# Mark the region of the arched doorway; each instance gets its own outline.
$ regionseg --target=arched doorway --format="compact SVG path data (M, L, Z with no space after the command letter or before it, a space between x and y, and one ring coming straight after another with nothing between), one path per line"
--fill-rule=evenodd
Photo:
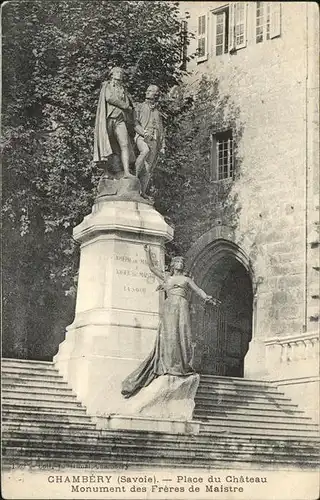
M222 304L218 307L204 305L198 297L192 295L191 306L192 327L196 345L194 360L195 368L199 373L237 377L243 377L245 356L248 351L252 335L253 291L250 266L244 254L234 243L219 238L207 246L193 259L190 269L195 281L209 294L219 299Z

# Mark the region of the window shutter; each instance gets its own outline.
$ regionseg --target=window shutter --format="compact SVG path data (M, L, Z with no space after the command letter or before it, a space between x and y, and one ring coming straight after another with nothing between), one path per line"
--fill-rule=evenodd
M203 14L198 17L198 31L197 35L198 43L198 49L197 62L201 62L207 60L208 58L208 45L207 41L208 33L208 18L207 14Z
M270 37L271 39L280 36L281 32L281 3L279 2L274 1L270 2Z
M235 45L236 49L242 48L246 47L247 35L246 31L248 30L246 26L247 22L247 2L239 2L235 4Z
M236 4L234 3L230 3L229 6L229 52L235 49L235 12Z

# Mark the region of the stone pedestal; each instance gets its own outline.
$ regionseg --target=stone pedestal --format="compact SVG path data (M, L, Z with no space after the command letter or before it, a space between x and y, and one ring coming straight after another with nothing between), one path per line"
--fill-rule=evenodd
M251 341L249 345L249 349L245 357L244 362L244 378L253 379L255 380L264 379L267 377L266 361L266 348L264 340L258 338Z
M109 417L99 416L95 416L94 420L98 429L105 430L130 430L159 432L169 434L190 434L195 435L200 433L200 422L192 420L166 419L124 415L114 415Z
M76 308L74 321L67 329L66 337L54 359L56 365L60 372L69 383L91 415L112 414L124 414L128 403L121 395L121 382L147 355L153 347L158 325L159 303L159 294L156 290L158 282L148 267L143 246L149 244L159 267L164 268L164 244L173 238L173 230L156 210L148 204L133 201L105 200L97 200L91 214L84 218L83 222L74 229L74 237L81 245L79 276Z

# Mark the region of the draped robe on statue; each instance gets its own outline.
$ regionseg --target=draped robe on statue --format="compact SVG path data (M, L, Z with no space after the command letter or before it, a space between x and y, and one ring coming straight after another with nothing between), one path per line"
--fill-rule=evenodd
M94 156L93 160L96 162L107 161L112 154L120 155L120 148L116 137L114 133L114 125L117 120L125 121L127 127L128 135L132 126L133 117L129 115L133 113L129 111L129 106L132 106L132 100L122 86L116 87L110 82L103 82L99 98L96 115L94 138ZM132 140L128 140L129 146L130 163L135 162L135 156L132 143Z
M191 365L192 363L191 325L188 301L188 278L184 276L173 276L168 279L164 285L167 295L160 318L159 326L156 341L153 349L144 362L122 382L122 395L127 398L133 396L143 387L147 386L156 378L161 375L187 376L195 373Z

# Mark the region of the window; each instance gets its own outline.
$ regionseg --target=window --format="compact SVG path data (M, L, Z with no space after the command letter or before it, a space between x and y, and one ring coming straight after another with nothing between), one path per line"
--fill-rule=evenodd
M215 16L215 54L218 56L228 52L228 48L229 14L229 9L227 8L216 13Z
M261 2L256 2L256 43L258 43L280 36L281 28L281 21L280 2L267 2L263 1Z
M198 33L197 37L198 41L197 56L197 62L199 62L207 60L208 55L207 54L207 15L205 14L198 17Z
M220 180L233 178L234 170L234 162L233 145L232 132L230 129L229 131L218 133L211 136L211 176L213 180Z
M230 9L229 16L230 14L229 39L229 51L237 50L246 46L246 30L247 10L247 6L246 2L235 2L230 4Z
M246 30L247 8L247 4L244 2L233 2L228 6L214 11L215 31L214 37L215 45L214 51L216 56L242 48L246 46Z
M256 7L256 43L262 42L265 37L266 40L270 39L270 2L257 2Z

